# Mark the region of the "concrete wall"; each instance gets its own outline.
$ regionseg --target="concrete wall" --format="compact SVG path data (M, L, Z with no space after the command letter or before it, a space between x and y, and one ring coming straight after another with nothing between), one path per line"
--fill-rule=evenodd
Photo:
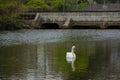
M89 26L94 27L98 26L97 27L99 26L101 28L106 28L111 25L116 25L120 26L120 12L40 12L39 14L38 12L36 16L39 16L34 18L36 19L33 20L38 27L39 25L40 29L42 24L50 23L54 23L59 25L59 28L71 28L73 26Z

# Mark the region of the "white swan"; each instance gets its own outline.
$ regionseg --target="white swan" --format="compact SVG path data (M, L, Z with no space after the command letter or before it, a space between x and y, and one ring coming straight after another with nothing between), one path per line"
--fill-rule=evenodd
M74 63L76 59L75 50L75 46L72 46L71 51L72 52L67 52L66 55L66 59L68 63L71 63L72 71L75 71L75 67Z
M71 52L67 52L66 55L67 58L76 58L75 52L75 48L77 47L73 46L72 45Z

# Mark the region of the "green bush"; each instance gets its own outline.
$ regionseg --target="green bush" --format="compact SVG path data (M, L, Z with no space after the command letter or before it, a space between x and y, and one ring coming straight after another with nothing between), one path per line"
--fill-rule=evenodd
M37 9L44 10L49 9L49 6L42 0L30 0L27 4L28 8L31 9Z
M12 28L16 28L21 26L22 27L21 23L22 25L22 23L19 19L19 14L23 11L27 9L23 4L18 2L14 0L3 0L5 1L0 1L0 24L1 26L0 27L2 27L2 29L6 29L7 28L11 29Z
M63 8L63 4L65 4L63 2L65 1L63 0L50 0L50 6L52 10L61 10Z

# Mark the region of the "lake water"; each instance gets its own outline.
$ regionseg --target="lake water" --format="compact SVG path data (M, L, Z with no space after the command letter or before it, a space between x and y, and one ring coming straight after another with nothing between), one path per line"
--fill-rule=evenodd
M120 80L120 30L20 30L16 31L1 31L0 34L0 80ZM66 52L70 51L73 45L77 46L76 47L76 59L67 59L66 56Z

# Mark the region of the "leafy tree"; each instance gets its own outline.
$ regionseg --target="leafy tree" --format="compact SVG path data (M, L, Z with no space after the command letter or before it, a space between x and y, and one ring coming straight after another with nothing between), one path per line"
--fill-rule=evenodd
M17 0L20 2L25 4L31 0Z
M6 28L4 27L9 27L9 29L16 26L21 26L21 22L19 22L18 17L19 17L19 13L20 13L26 9L27 9L23 4L19 4L17 1L13 0L1 0L0 3L0 26L1 24L0 29L2 25L2 29L3 27Z
M82 10L87 6L87 2L81 2L83 3L78 3L78 8L76 9L81 10Z
M31 9L37 9L44 10L49 9L49 6L42 0L30 0L27 4L27 6Z
M72 11L76 10L76 9L78 5L77 1L76 3L77 0L67 0L66 3L67 4L67 8L68 10L72 10Z
M93 4L97 2L94 0L87 0L89 4Z
M50 0L50 5L51 9L58 10L62 10L63 9L64 1L65 0Z
M86 2L82 0L83 1L79 0L75 1L77 0L50 0L50 5L53 10L55 9L56 10L61 10L70 11L79 10L83 9L86 5L87 2Z

